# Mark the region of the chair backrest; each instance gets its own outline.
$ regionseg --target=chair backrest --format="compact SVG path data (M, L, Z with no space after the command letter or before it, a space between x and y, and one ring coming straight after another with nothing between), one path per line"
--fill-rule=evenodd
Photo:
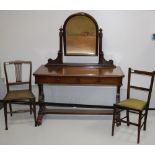
M127 99L130 98L130 93L131 89L134 89L144 91L148 93L147 96L147 102L146 100L147 104L147 107L149 107L151 96L152 91L153 87L154 79L155 72L154 71L150 72L146 71L136 70L129 68L128 71L128 77L127 92ZM132 84L131 80L134 75L139 75L140 77L144 76L142 77L149 77L149 81L147 85L148 85L148 87L144 86L140 86L137 84L141 82L140 81L136 84Z
M7 92L11 91L10 90L11 85L12 86L21 85L28 85L28 88L26 88L30 90L32 89L31 86L31 81L32 67L32 63L31 61L27 61L15 60L16 61L12 61L4 62L4 69L6 81L7 88Z

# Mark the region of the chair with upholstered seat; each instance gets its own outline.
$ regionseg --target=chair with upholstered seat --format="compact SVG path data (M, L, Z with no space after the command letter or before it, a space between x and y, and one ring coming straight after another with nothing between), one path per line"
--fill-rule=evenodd
M32 70L32 62L30 61L24 61L16 60L18 61L14 61L4 62L4 69L6 81L7 91L6 95L3 100L4 107L5 125L5 129L8 130L7 113L8 113L7 108L7 104L9 104L10 111L11 117L13 112L12 109L12 104L28 104L30 107L31 108L27 111L30 111L30 115L33 111L34 115L35 126L37 125L36 122L36 112L35 97L33 93L32 92L31 82ZM22 111L23 113L23 110L19 110L20 112Z
M114 134L115 123L117 126L121 125L121 122L126 123L128 127L130 124L133 125L138 126L138 130L137 143L141 142L140 141L140 133L142 126L144 130L146 130L146 126L147 120L148 110L150 102L153 85L154 79L154 72L142 71L138 70L134 70L130 68L128 70L128 76L127 95L127 99L123 100L116 104L114 104L113 118L112 125L112 137ZM137 76L142 79L141 80L137 82L139 83L144 80L142 77L148 78L148 87L144 86L136 86L140 84L138 84L133 82L133 78L136 76ZM146 92L146 100L137 98L130 97L132 96L136 93L131 93L135 90ZM136 122L136 123L130 120L129 113L139 114L138 115L138 122ZM122 111L126 111L125 115L124 117L120 115L124 112ZM141 94L141 96L144 96L144 94ZM131 91L132 89L132 92Z

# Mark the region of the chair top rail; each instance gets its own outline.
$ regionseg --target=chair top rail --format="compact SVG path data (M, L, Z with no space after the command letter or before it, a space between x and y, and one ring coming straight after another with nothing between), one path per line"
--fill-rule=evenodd
M13 60L15 61L11 61L5 62L6 65L13 64L31 64L33 62L29 61L17 60Z
M132 73L138 74L151 76L155 75L155 71L150 72L146 71L143 71L131 69L131 73L134 74Z

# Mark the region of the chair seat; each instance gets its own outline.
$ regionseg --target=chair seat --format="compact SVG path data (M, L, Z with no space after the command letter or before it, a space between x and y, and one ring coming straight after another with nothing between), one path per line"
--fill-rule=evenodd
M31 91L27 90L11 90L13 91L9 91L5 97L4 100L23 100L30 99L34 98L34 96Z
M124 107L131 108L137 110L141 110L139 111L143 110L146 104L147 103L142 100L131 98L129 99L123 100L117 105L120 105Z

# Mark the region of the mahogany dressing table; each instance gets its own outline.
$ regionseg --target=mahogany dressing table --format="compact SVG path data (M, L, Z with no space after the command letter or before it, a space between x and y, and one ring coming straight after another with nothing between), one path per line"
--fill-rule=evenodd
M60 27L59 38L60 41L58 55L56 59L54 60L50 58L47 64L41 66L34 72L35 82L38 86L39 90L39 109L37 121L37 125L41 125L44 114L83 114L102 115L106 114L107 115L112 114L112 106L96 105L65 104L51 103L54 106L62 106L59 108L48 108L44 101L44 94L43 85L46 84L69 85L84 85L88 86L91 85L116 86L116 104L120 99L120 89L124 75L120 67L114 65L112 60L108 61L104 59L104 55L102 49L102 29L98 29L98 25L96 21L93 17L88 14L84 13L79 13L71 15L67 18L62 29ZM98 56L99 58L98 63L63 63L63 50L65 56ZM76 29L76 25L78 25L78 32ZM62 107L66 106L64 109ZM83 25L79 24L83 23ZM86 32L86 28L88 29Z

